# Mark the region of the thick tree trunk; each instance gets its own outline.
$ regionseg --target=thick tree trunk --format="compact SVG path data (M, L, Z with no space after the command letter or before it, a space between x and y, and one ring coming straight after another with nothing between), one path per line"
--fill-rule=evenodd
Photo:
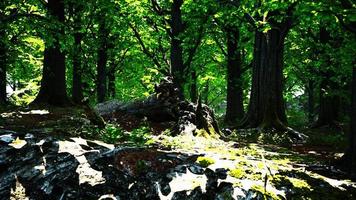
M242 126L249 127L274 128L278 130L285 129L287 121L285 111L283 96L283 54L284 38L277 29L272 29L265 34L260 32L256 32L255 38L254 61L252 85L249 108L248 112Z
M98 51L97 72L97 99L98 103L104 102L106 98L107 88L106 71L107 71L106 67L108 59L107 50L107 41L108 31L105 24L105 19L101 19L103 20L100 24L99 30L100 32L100 45Z
M184 99L184 91L183 91L185 80L185 72L183 60L183 53L182 42L180 38L179 37L180 35L183 31L183 24L182 20L181 7L183 3L183 0L173 0L172 6L171 9L171 52L170 56L171 64L171 72L173 76L174 80L174 82L179 90L180 90L180 97Z
M83 98L83 94L82 75L82 71L81 54L80 47L82 39L82 34L80 33L75 33L74 36L75 44L74 42L75 48L74 46L75 51L75 55L73 55L73 73L72 92L72 98L74 102L75 103L79 104L82 102Z
M333 77L335 73L331 70L327 70L327 66L332 65L331 57L323 52L322 53L326 58L325 68L326 70L322 75L322 80L320 85L319 100L319 108L318 119L316 123L315 123L313 127L316 128L323 126L332 126L337 127L337 123L339 115L340 107L340 96L334 93L340 88L337 82L332 81L331 77ZM320 43L325 45L329 43L331 39L330 33L326 29L325 27L320 27Z
M41 87L39 93L33 103L47 103L52 105L61 106L67 105L69 102L66 91L65 65L65 57L64 53L60 51L60 46L59 37L55 35L59 33L64 35L64 31L61 27L57 33L53 33L53 39L54 41L50 47L47 42L44 54L44 60L43 73L41 83ZM48 0L48 14L56 18L60 22L64 23L64 5L63 0Z
M227 32L227 91L227 105L225 119L226 124L235 124L244 117L243 99L242 77L241 66L241 53L238 49L239 31L229 29Z

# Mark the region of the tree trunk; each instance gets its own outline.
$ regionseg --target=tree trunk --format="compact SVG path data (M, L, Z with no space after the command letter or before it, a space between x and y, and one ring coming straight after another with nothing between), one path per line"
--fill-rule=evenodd
M7 63L7 50L5 42L4 42L6 38L4 27L3 28L0 24L0 105L3 104L5 104L7 100L6 85L6 75L7 69L6 71Z
M190 94L191 100L192 102L197 103L198 98L197 89L197 77L196 70L193 69L191 72L191 79Z
M110 71L112 72L108 73L108 90L109 96L112 100L113 99L116 97L116 92L115 81L116 79L115 75L115 71Z
M314 119L314 109L315 105L314 100L314 90L315 86L314 81L310 80L308 81L308 85L306 89L308 96L308 120L310 124L313 123Z
M100 24L99 28L100 36L99 41L100 39L100 45L98 51L97 75L97 99L98 103L104 102L106 98L107 88L106 71L106 67L108 59L107 50L107 42L108 32L109 32L105 26L105 19L102 19L102 21Z
M248 127L273 128L278 130L285 129L287 122L283 97L283 49L285 36L282 35L278 29L271 29L265 34L257 31L255 37L254 58L254 62L252 80L252 85L249 108L248 112L242 126Z
M316 123L313 127L313 128L317 128L323 126L337 126L337 123L339 116L340 101L341 101L339 96L337 95L330 95L325 93L325 90L322 86L320 89L319 100L320 104L319 105L319 110L318 119Z
M244 117L243 99L242 77L241 66L241 53L238 49L239 31L231 30L233 29L228 29L227 32L227 91L227 105L225 119L226 124L235 124Z
M324 52L319 53L326 57L326 62L324 66L325 71L322 70L323 73L321 78L322 80L320 85L319 100L319 108L318 119L316 123L315 123L313 127L316 128L323 126L332 126L337 127L337 123L339 115L340 107L340 102L341 100L339 95L332 93L339 90L339 84L331 79L334 75L336 73L328 69L328 66L333 65L330 56ZM319 38L320 36L320 43L324 45L329 44L331 39L330 32L324 27L320 27Z
M172 6L171 9L171 52L170 56L171 64L171 72L173 76L174 82L179 90L180 90L180 98L184 98L184 91L183 91L185 80L185 71L183 61L183 53L182 42L180 38L179 37L180 35L183 31L183 24L182 20L181 7L183 3L183 0L173 0Z
M61 106L68 105L69 101L67 97L66 87L65 68L65 57L64 53L60 51L60 42L57 33L64 34L63 28L59 28L57 32L52 35L54 41L50 47L47 42L44 53L43 73L41 83L41 87L39 93L33 103L47 103L52 105ZM55 17L58 21L64 23L64 5L63 0L48 0L48 15Z
M6 83L7 63L7 50L6 39L7 41L6 32L6 25L7 24L4 23L0 24L0 105L3 104L5 104L7 102ZM0 3L0 9L1 11L5 9L6 5L5 3ZM4 17L2 13L0 13L0 21L2 17Z
M351 122L350 120L350 125L349 144L349 156L351 157L350 168L353 173L355 173L356 171L356 67L354 62L353 70L352 89L352 102L350 116Z
M74 46L75 52L73 55L73 73L72 92L72 98L74 102L75 103L79 104L82 102L83 98L83 94L82 77L82 71L81 54L80 47L82 39L82 34L78 32L74 34L74 39L75 41Z

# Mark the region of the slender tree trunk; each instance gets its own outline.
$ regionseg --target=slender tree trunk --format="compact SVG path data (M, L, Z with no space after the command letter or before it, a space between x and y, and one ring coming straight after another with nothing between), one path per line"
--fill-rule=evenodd
M314 100L314 90L315 86L314 81L310 80L308 81L308 85L306 89L308 96L308 119L310 124L313 123L314 119L314 109L315 105Z
M97 99L98 103L104 102L106 98L107 94L107 75L106 71L107 71L106 67L108 59L107 48L107 39L109 32L107 28L105 23L105 19L102 19L102 23L101 21L99 28L100 36L100 45L98 51L97 72Z
M79 104L82 102L83 98L83 94L82 77L82 72L81 53L80 47L82 39L82 34L78 32L74 34L74 38L75 42L74 44L75 54L73 54L73 73L72 92L72 98L74 102L75 103Z
M352 100L350 116L351 122L350 120L350 125L349 144L349 151L348 155L350 156L351 163L350 161L350 168L353 173L356 173L356 67L356 63L354 63L353 70L352 89Z
M243 99L242 75L241 68L241 51L238 50L239 31L231 30L233 29L228 29L227 32L227 91L227 105L225 119L226 124L235 124L244 117Z
M2 24L0 24L0 105L3 104L5 104L7 102L6 83L7 63L7 50L6 39L7 41L6 34L6 24L4 23ZM5 9L6 5L5 3L0 3L0 20L4 17L4 13L1 12Z
M271 29L265 34L257 31L255 37L254 60L251 95L250 100L249 109L245 119L244 118L243 126L250 127L271 128L275 128L278 130L285 129L287 122L283 97L283 52L285 35L283 36L278 29Z
M6 71L7 65L7 50L5 42L4 42L6 38L4 27L3 28L0 24L0 105L3 104L5 104L7 100L6 85L6 75L7 69Z
M116 91L115 82L116 78L115 75L115 71L110 71L112 72L108 73L108 89L109 97L111 98L115 98L116 96Z
M41 87L39 93L33 103L47 103L52 105L61 106L67 105L69 102L66 91L65 65L65 57L64 53L60 51L60 42L57 33L64 34L63 28L59 28L57 32L52 35L54 41L53 41L52 45L46 44L44 55L44 60L43 73L41 83ZM63 0L48 0L48 14L56 18L60 22L64 23L64 5Z
M197 88L197 75L195 70L193 69L191 72L191 80L190 93L191 101L195 103L196 103L198 99Z
M183 91L185 80L185 72L183 60L183 53L182 42L180 38L179 37L183 30L183 24L182 20L181 7L183 3L183 0L173 0L171 11L171 52L170 56L171 64L171 72L173 76L174 82L179 89L180 91L180 97L184 99L184 91Z

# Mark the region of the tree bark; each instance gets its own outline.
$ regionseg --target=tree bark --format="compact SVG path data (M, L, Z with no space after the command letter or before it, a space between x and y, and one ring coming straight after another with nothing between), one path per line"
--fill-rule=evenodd
M183 91L185 80L185 70L183 60L183 54L182 41L179 37L180 35L183 31L183 24L182 20L181 7L183 3L183 0L173 0L172 6L171 9L171 51L170 55L171 65L171 72L173 76L174 82L179 90L180 90L180 98L184 98L184 91Z
M235 124L244 117L243 99L242 75L241 68L241 52L238 48L239 32L238 30L229 29L225 32L227 32L227 105L225 119L226 124Z
M7 50L5 42L6 37L4 27L3 28L0 24L0 105L3 104L5 104L7 102L6 83L6 75L7 69L6 71L7 65Z
M110 71L112 72L108 73L108 93L110 98L113 99L116 97L116 91L115 82L116 78L115 75L115 71ZM114 67L113 69L115 69Z
M65 34L62 26L57 32L52 35L54 41L50 46L47 41L44 53L44 60L43 73L41 83L41 87L39 93L33 103L46 103L57 106L63 106L69 104L66 89L65 66L65 57L64 53L60 49L60 40L57 34ZM56 18L59 22L64 23L64 4L63 0L48 0L48 15ZM51 30L48 32L52 32Z
M107 82L106 71L107 71L106 67L108 59L107 50L107 39L109 32L107 28L105 23L105 19L102 19L102 20L99 26L100 38L99 36L100 44L98 51L97 72L97 99L98 103L104 102L106 98L107 88Z
M7 24L4 23L0 24L0 105L3 104L5 104L7 102L6 83L7 63L7 50L6 39L7 41L6 34L6 25ZM1 9L0 16L0 20L4 17L5 17L1 10L4 10L6 6L6 4L4 3L0 3L0 11Z
M283 52L285 35L281 34L280 29L270 29L267 33L256 31L255 37L254 58L254 62L252 80L252 85L249 108L248 112L242 125L246 127L274 128L278 130L286 128L287 119L286 117L283 96Z
M314 94L315 84L313 80L309 80L308 83L308 85L306 89L308 96L308 120L310 124L313 123L314 119L314 109L315 105L314 98Z
M334 95L335 91L339 90L339 86L338 83L332 81L331 78L335 73L331 70L327 68L333 64L329 55L324 52L319 53L326 57L326 62L323 66L325 70L322 69L322 74L320 86L319 97L319 104L318 119L312 128L317 128L323 126L330 126L337 127L337 122L339 117L340 107L340 102L341 100L339 95L335 94ZM330 32L324 27L320 27L319 38L320 36L320 43L325 45L329 43L331 39Z
M191 78L190 93L191 101L195 103L197 103L198 98L197 89L197 77L196 70L194 69L192 69L191 74Z
M82 72L81 53L80 47L82 39L82 34L78 32L74 34L74 42L75 40L74 46L75 52L73 55L73 73L72 92L72 98L74 102L75 103L79 104L82 102L83 98L83 93L82 76Z
M350 165L351 171L356 172L356 67L354 63L353 70L352 89L352 102L350 116L351 121L350 122L350 127L349 142L349 154L351 158L351 162Z

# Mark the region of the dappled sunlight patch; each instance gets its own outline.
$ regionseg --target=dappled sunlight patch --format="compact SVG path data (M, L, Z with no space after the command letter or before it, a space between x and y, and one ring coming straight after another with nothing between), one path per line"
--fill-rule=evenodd
M173 178L169 183L170 189L171 187L171 191L167 196L163 195L159 188L160 187L157 187L160 198L161 199L170 199L173 197L174 193L182 191L187 191L187 195L196 188L199 187L201 188L203 193L207 192L206 191L206 187L208 179L205 175L200 175L194 174L187 170L187 173L182 173L184 174L179 173L175 173L175 175L171 178ZM159 184L158 182L157 185Z
M79 184L87 183L93 186L98 184L102 184L106 182L106 180L103 176L101 171L98 171L92 168L84 155L75 158L78 160L79 164L76 170L76 171L79 175Z
M20 111L19 113L23 115L35 115L33 114L38 115L44 115L49 114L51 113L47 110L29 110L31 111L24 112Z
M11 146L16 149L19 149L23 147L28 143L24 140L19 139L19 137L18 137L9 144L7 145Z
M19 199L24 200L29 200L29 199L26 195L26 190L24 186L23 188L23 186L19 181L17 177L18 176L15 176L16 184L15 182L15 187L13 188L11 188L10 195L10 200L15 200Z
M77 167L76 171L79 176L79 184L87 183L93 186L99 184L105 183L107 181L106 180L103 176L101 171L98 171L92 168L84 154L91 151L84 150L81 146L82 145L83 145L87 146L87 142L81 138L71 138L72 141L58 141L58 153L68 153L74 156L75 158L79 163ZM97 151L99 150L94 150Z

